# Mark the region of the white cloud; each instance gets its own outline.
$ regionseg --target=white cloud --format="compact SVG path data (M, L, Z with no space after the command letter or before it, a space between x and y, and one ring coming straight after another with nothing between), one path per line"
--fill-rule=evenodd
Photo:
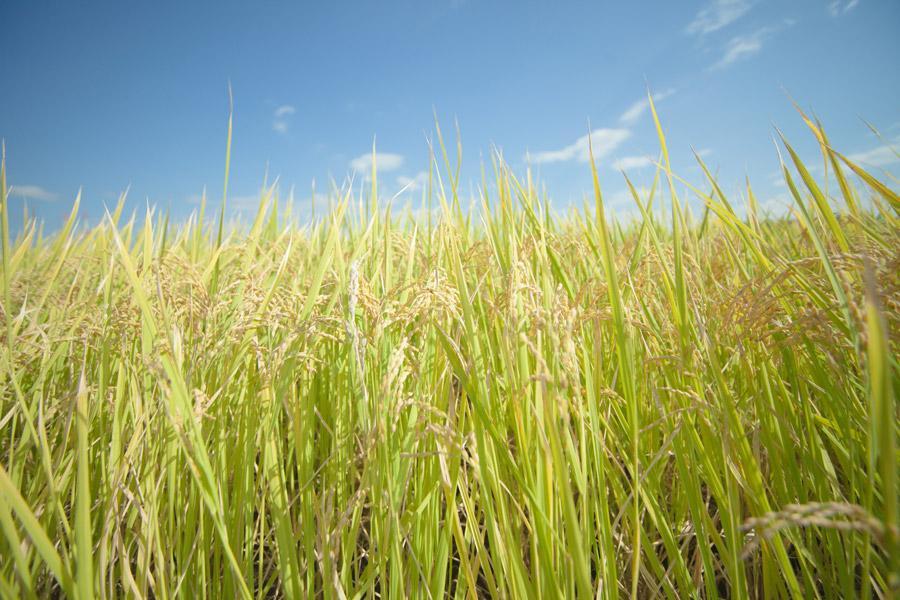
M757 54L762 50L764 42L770 37L784 28L793 25L794 21L790 20L785 20L780 25L767 26L759 29L749 34L733 37L726 46L722 58L710 67L711 70L717 70L725 68L741 60L748 58Z
M649 107L649 100L645 97L634 102L620 117L620 122L624 124L631 124L637 121ZM661 92L655 93L652 96L655 104L659 102L675 93L675 90L670 88Z
M261 203L263 198L262 193L255 193L257 194L237 195L229 195L227 198L227 206L229 210L240 212L245 212L256 211Z
M57 199L58 195L39 186L35 185L13 185L10 190L9 195L15 197L26 199L30 199L42 201L53 201Z
M648 156L626 156L615 160L612 164L612 167L617 170L624 171L641 169L650 166L654 164L654 159Z
M753 4L751 0L715 0L699 11L693 20L687 27L685 31L689 34L705 35L723 28L737 20L749 11Z
M397 185L402 189L405 188L405 191L411 192L420 190L427 184L428 178L428 174L424 171L420 171L412 177L402 176L398 176L396 180Z
M851 154L846 157L851 161L869 167L885 167L900 162L900 157L897 150L890 145L885 145L869 150ZM892 141L892 144L900 144L900 136Z
M376 167L379 172L386 172L395 170L402 166L404 160L404 156L398 154L377 152L375 156ZM350 166L352 170L360 173L367 174L371 172L373 159L371 152L357 157L350 161Z
M603 193L603 199L605 208L607 212L607 217L614 219L621 223L642 219L641 213L639 208L635 202L631 191L627 188L623 188L615 191ZM649 190L645 187L641 186L635 189L642 203L646 203L649 195Z
M763 215L771 217L780 217L789 214L790 210L793 205L793 199L788 193L780 192L762 198L758 203L758 206Z
M274 110L273 130L278 133L282 134L286 134L289 128L288 117L292 116L296 111L295 107L291 105L281 105Z
M712 69L722 69L744 58L747 58L760 52L762 48L763 39L762 35L752 34L748 36L740 36L732 39L729 43L723 56L718 62L713 65Z
M846 14L858 6L860 0L835 0L830 2L827 8L829 15L833 17L838 17Z
M294 114L296 111L295 107L291 105L281 105L275 110L274 115L277 118L279 118Z
M545 151L530 155L526 158L537 164L576 160L580 162L589 162L589 136L585 135L579 138L573 143L559 150ZM620 144L630 137L631 133L628 129L603 129L594 129L590 134L590 142L593 148L593 154L596 159L602 159L617 148Z
M633 205L633 197L629 189L625 188L610 192L603 193L604 204L609 207L622 207L631 204Z

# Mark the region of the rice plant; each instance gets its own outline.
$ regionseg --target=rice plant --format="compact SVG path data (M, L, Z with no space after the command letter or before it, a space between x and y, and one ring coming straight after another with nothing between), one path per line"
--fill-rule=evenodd
M663 130L657 119L661 150L653 185L644 193L626 179L641 218L628 222L610 220L595 166L593 198L581 209L560 217L529 178L520 178L497 156L477 208L463 209L458 168L443 150L432 163L427 218L395 211L378 196L375 170L370 191L336 190L326 216L299 226L275 187L265 188L253 222L227 224L224 197L217 222L209 226L203 211L178 225L158 213L124 216L125 198L93 228L78 227L78 199L62 230L49 235L32 219L11 239L4 163L2 178L2 318L5 331L0 358L0 597L471 598L811 598L890 597L898 592L897 375L896 341L900 322L900 205L894 183L868 172L833 149L819 124L803 116L821 148L826 177L814 177L783 139L783 176L794 202L787 217L766 215L748 183L743 204L727 196L698 156L707 182L694 187L671 170Z

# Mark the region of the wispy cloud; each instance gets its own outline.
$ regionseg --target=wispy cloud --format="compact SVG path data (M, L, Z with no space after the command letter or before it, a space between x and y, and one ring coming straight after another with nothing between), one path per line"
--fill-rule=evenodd
M399 176L395 179L397 184L401 189L405 189L405 191L412 192L420 190L427 184L428 178L428 174L424 171L420 171L412 177L403 176Z
M574 160L585 162L589 162L589 136L585 135L579 138L573 143L559 150L544 151L532 154L527 157L532 162L537 164L569 161ZM621 128L613 129L602 128L593 130L590 134L590 142L593 148L593 154L596 159L602 159L613 151L631 135L630 130Z
M639 208L630 189L626 188L616 190L603 193L604 204L608 209L611 217L624 224L637 219L641 219L641 213ZM643 186L639 186L635 190L642 203L646 204L650 191L649 189Z
M393 171L399 168L403 165L404 159L403 155L398 154L377 152L375 155L375 160L378 171L383 172ZM357 157L350 161L350 168L357 172L366 174L371 172L373 161L372 153L368 153Z
M285 104L280 106L275 109L273 117L273 130L279 133L283 134L287 133L289 126L289 119L296 111L294 106Z
M895 146L900 145L900 137L897 137L887 144L865 151L850 154L846 157L853 162L870 167L885 167L893 164L900 163L900 153Z
M793 205L793 200L790 195L784 192L777 192L768 196L764 196L758 203L759 208L762 213L769 217L778 217L788 215Z
M232 211L245 213L257 211L264 197L264 192L258 192L254 194L229 195L227 199L228 208Z
M739 61L752 57L761 51L765 42L776 33L794 24L794 20L786 20L779 24L763 27L749 34L733 37L726 45L722 58L711 66L709 70L720 70L726 68Z
M636 101L621 115L619 120L623 124L632 124L638 120L646 111L649 107L649 100L645 97ZM672 96L676 91L671 88L661 92L653 93L652 96L655 104L666 98Z
M827 8L829 15L833 17L838 17L846 14L858 6L860 0L835 0L830 2Z
M612 166L615 170L623 171L630 170L636 170L645 168L654 164L654 159L649 156L624 156L613 161Z
M275 110L274 115L277 118L281 118L289 115L293 115L296 111L295 107L291 105L281 105Z
M9 191L10 196L47 202L56 200L59 196L55 193L51 192L40 186L34 185L13 185Z
M701 9L685 29L686 33L694 35L703 35L711 33L723 28L736 21L749 11L753 5L753 0L714 0Z

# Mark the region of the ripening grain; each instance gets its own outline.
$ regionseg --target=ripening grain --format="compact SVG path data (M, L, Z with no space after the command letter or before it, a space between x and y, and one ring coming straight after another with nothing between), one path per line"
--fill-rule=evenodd
M628 225L607 220L600 185L585 211L553 216L545 199L497 160L491 196L471 214L461 210L451 164L433 164L430 186L438 214L417 220L343 191L315 224L296 227L270 189L253 223L239 229L200 216L177 226L154 214L128 220L119 208L93 229L77 229L74 216L59 233L46 238L34 222L10 240L3 192L2 348L0 362L0 597L513 598L598 597L888 597L898 589L896 343L900 318L900 205L892 181L881 181L831 150L821 130L810 122L828 164L827 185L812 177L784 142L786 184L795 201L788 218L766 218L748 187L746 214L710 180L691 194L705 208L693 214L665 150L651 193L633 195L642 218Z

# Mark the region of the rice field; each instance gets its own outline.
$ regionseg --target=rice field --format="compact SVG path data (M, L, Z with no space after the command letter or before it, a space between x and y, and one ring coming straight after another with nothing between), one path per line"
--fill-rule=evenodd
M820 125L803 116L822 149L819 177L781 140L784 182L794 201L788 216L766 215L749 186L741 198L728 198L699 156L707 181L697 188L672 172L661 126L657 173L646 191L628 183L640 219L610 220L593 162L594 194L582 209L560 216L528 177L517 177L498 157L487 167L481 204L469 210L460 199L456 150L438 138L426 194L435 209L419 217L393 211L377 191L377 172L364 188L344 188L321 200L317 220L299 225L274 186L263 190L255 220L228 224L226 197L178 225L159 213L124 216L124 200L94 227L78 227L77 202L65 227L49 236L31 219L11 238L5 168L2 178L2 342L0 356L0 597L279 598L890 598L900 590L897 473L897 337L900 324L900 208L895 181L855 164L831 147Z

